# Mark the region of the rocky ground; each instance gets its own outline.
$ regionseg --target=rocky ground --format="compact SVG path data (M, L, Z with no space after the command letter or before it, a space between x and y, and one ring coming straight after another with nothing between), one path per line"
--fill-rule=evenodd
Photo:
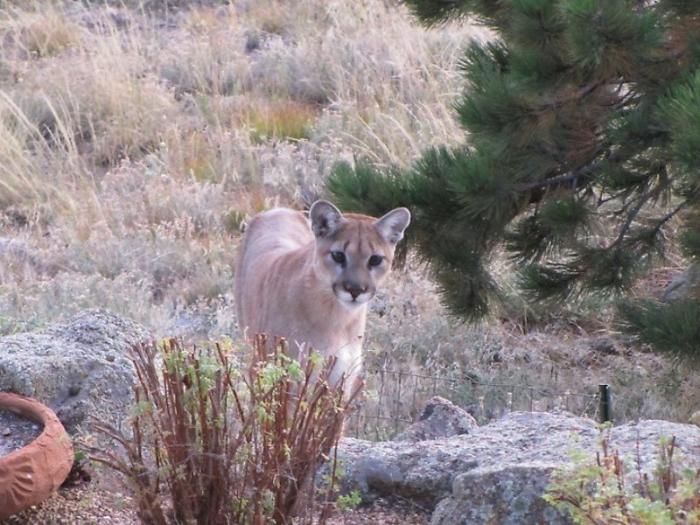
M552 473L571 462L575 450L591 455L595 453L601 433L594 422L567 414L531 413L514 413L487 426L477 427L470 416L445 400L435 398L424 413L424 417L392 442L370 442L348 438L343 440L339 449L339 457L346 472L342 482L346 490L360 490L364 502L362 506L336 513L328 523L333 525L350 524L431 524L436 525L493 523L519 525L533 523L570 525L571 521L541 499ZM113 471L100 469L92 471L92 481L64 487L50 499L8 520L5 525L86 524L137 524L133 499ZM627 461L638 461L640 472L650 473L657 465L659 440L663 437L675 437L677 448L674 460L691 469L700 467L700 427L659 421L643 421L612 428L609 432L609 446ZM638 470L630 464L627 475L631 487Z
M48 500L4 521L2 525L140 525L135 512L133 499L111 473L96 473L94 480L76 487L62 488ZM335 513L327 522L328 525L364 525L375 524L398 525L422 525L430 522L430 511L408 500L394 499L379 499L366 506Z
M569 525L571 520L541 500L553 472L573 464L573 456L582 454L592 460L600 449L599 441L604 434L594 421L565 413L515 412L482 427L455 423L469 421L470 415L442 400L433 400L434 404L443 407L442 414L436 417L429 411L426 418L414 425L420 431L404 433L400 440L381 442L346 439L341 443L338 456L347 472L344 482L347 489L359 489L367 500L394 494L416 502L433 511L431 521L433 525L496 523L514 525L545 522L549 525ZM692 471L700 467L700 427L657 420L647 420L612 427L607 433L610 450L617 451L626 463L626 486L633 487L641 473L651 474L657 466L661 438L676 438L676 461Z
M51 497L43 502L5 520L2 525L136 525L140 523L136 516L132 497L118 479L115 474L108 471L94 471L90 482L82 481L73 486L64 486Z

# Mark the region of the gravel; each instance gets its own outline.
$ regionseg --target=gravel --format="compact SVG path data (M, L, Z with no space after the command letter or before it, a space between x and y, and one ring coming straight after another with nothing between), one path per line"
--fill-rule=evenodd
M11 517L4 521L3 525L136 525L140 523L136 516L135 503L113 472L101 471L92 482L75 487L61 489L45 501Z

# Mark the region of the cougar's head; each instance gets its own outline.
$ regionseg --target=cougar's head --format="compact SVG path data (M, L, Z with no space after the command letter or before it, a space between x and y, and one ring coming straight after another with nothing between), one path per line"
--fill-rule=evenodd
M410 220L410 211L405 208L394 209L379 219L359 214L343 214L332 204L326 201L315 201L309 212L312 230L316 238L316 257L314 262L318 275L326 281L339 301L344 305L351 308L364 304L375 295L378 286L391 269L396 244L401 240Z

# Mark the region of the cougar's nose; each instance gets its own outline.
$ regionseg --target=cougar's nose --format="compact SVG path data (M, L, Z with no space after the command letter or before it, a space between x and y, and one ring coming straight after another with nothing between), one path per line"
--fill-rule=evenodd
M354 301L360 294L361 294L367 291L367 287L363 287L356 283L348 281L343 283L343 288L349 293L350 293Z

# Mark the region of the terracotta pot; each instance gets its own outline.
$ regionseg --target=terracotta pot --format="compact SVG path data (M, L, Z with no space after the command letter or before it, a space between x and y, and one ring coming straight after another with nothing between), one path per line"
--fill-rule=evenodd
M34 399L10 393L0 393L0 408L12 411L30 420L43 425L43 431L36 439L27 445L8 454L0 457L0 520L44 500L63 483L72 467L74 456L70 438L53 411Z

